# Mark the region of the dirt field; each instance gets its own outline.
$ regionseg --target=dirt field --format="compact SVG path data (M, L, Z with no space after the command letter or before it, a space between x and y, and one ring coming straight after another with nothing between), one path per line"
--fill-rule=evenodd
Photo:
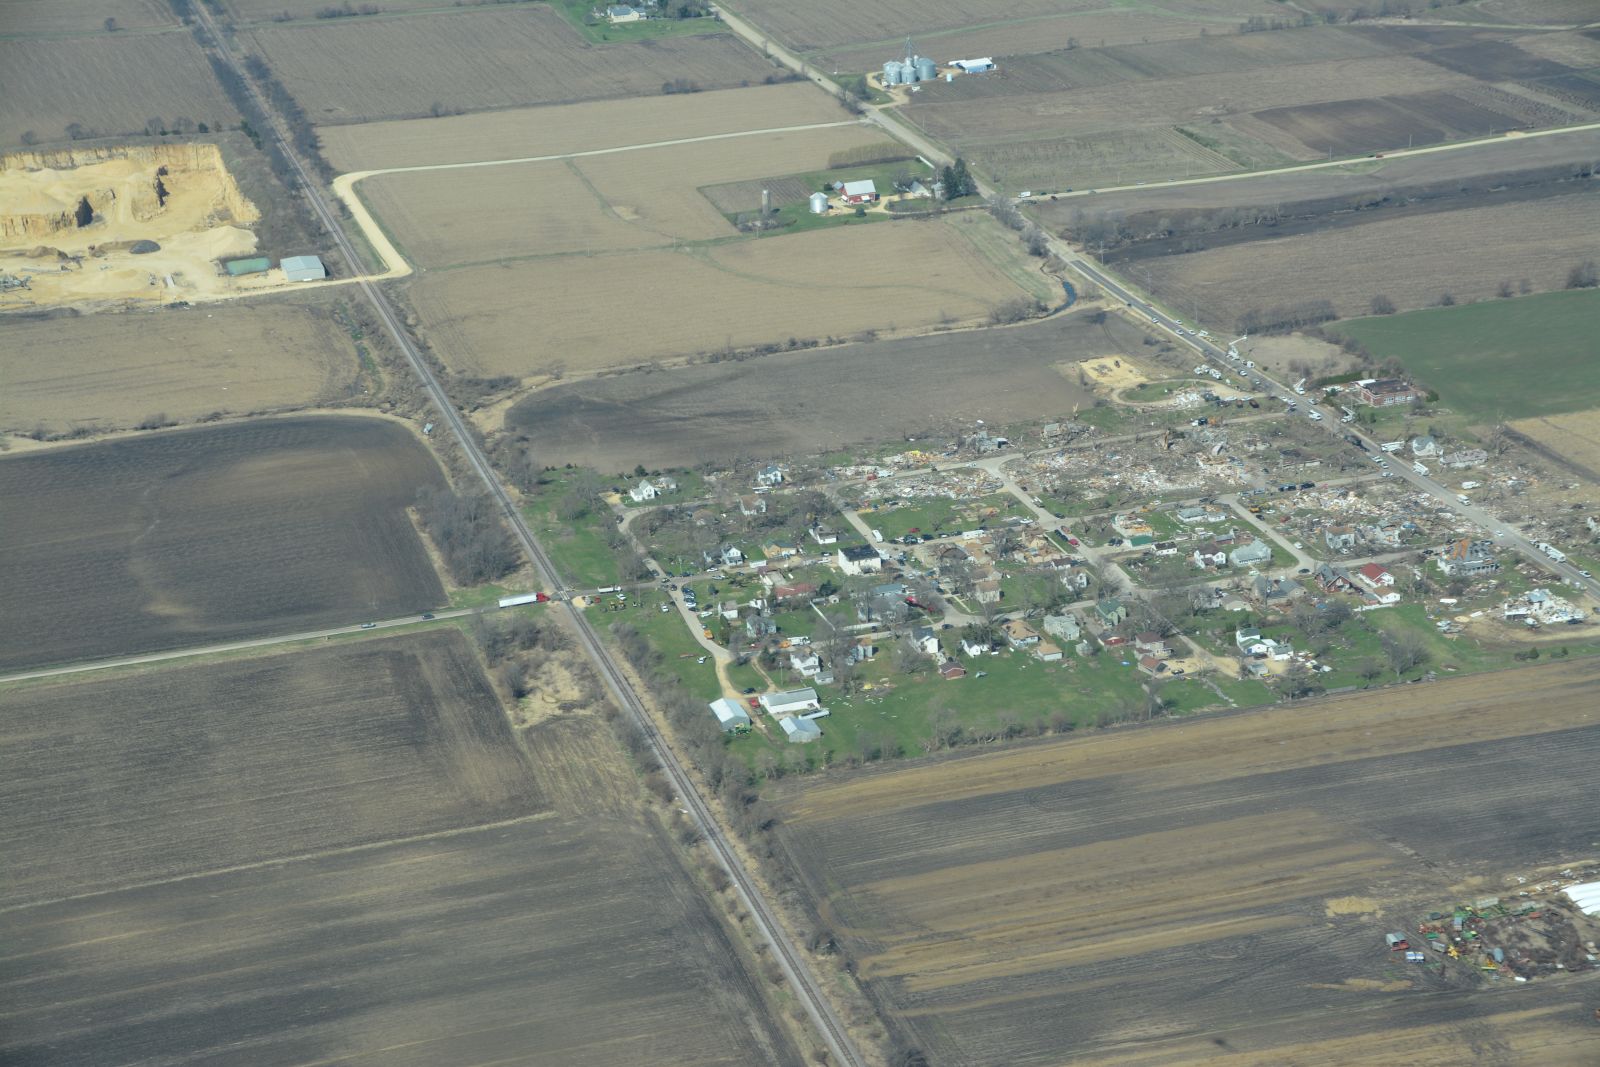
M1346 166L1191 185L1152 185L1147 188L1035 203L1029 209L1040 213L1041 222L1055 230L1066 225L1076 211L1158 216L1162 213L1325 201L1331 203L1416 195L1419 191L1465 183L1484 185L1487 176L1500 176L1506 181L1522 181L1535 174L1569 175L1600 155L1600 130L1540 138L1505 138L1470 148L1355 163Z
M735 229L697 187L714 182L825 168L830 153L877 141L865 128L847 126L736 138L579 159L489 167L380 174L362 181L358 191L409 260L424 268L484 263L510 257L610 251L735 235Z
M993 306L1023 296L1023 291L948 224L935 222L903 222L817 231L696 248L529 260L422 275L413 285L412 297L430 344L447 365L470 374L534 376L559 363L570 373L584 373L734 347L783 342L788 338L847 337L863 330L904 330L986 317ZM916 269L885 268L886 264L914 264ZM617 315L620 300L629 314Z
M0 979L9 991L0 1058L10 1064L88 1065L154 1062L489 1064L797 1065L713 913L667 843L639 812L638 788L618 749L555 722L531 732L526 748L513 736L473 654L458 633L447 631L239 661L12 690L1 694L7 859L0 917ZM634 806L622 811L543 791L545 771L630 787Z
M1091 33L1073 32L1078 46L1017 40L1014 55L993 48L1002 58L996 73L924 86L905 108L908 118L959 150L1007 189L1063 189L1138 180L1157 180L1343 153L1367 153L1485 134L1491 130L1579 122L1596 114L1587 49L1568 34L1490 36L1482 29L1369 25L1239 34L1240 12L1224 30L1197 37L1205 22L1190 22L1178 33L1167 19L1142 19L1159 30L1142 40L1099 43ZM1163 148L1162 137L1179 138Z
M444 599L441 585L404 511L422 487L441 484L439 465L406 428L384 419L353 417L296 417L119 439L110 443L56 448L0 459L0 497L8 501L7 537L0 544L0 570L12 577L0 585L0 614L13 621L0 648L0 667L11 668L77 661L355 621L429 608Z
M447 630L308 651L15 688L2 694L7 821L0 840L9 859L0 883L0 906L8 907L275 859L526 816L544 809L537 782L467 641L458 631Z
M1205 321L1229 329L1245 311L1320 299L1331 300L1342 317L1367 314L1373 294L1387 294L1400 309L1430 306L1448 291L1459 302L1494 298L1500 281L1528 278L1534 292L1563 287L1569 267L1592 255L1594 244L1586 222L1593 217L1593 196L1583 192L1532 202L1461 210L1386 221L1381 212L1318 232L1139 262L1141 279L1148 268L1156 292L1174 306L1187 306L1191 298L1201 304Z
M0 25L7 36L75 34L110 36L103 24L108 17L115 20L116 32L176 26L177 21L169 5L161 0L98 0L94 5L50 3L37 0L0 0Z
M1600 664L1581 662L1036 746L791 787L782 836L868 983L934 1063L1206 1063L1224 1052L1244 1063L1369 1064L1483 1062L1486 1049L1505 1062L1580 1063L1592 1053L1594 974L1517 990L1451 988L1440 977L1389 963L1382 938L1394 920L1350 913L1349 897L1394 916L1460 892L1469 879L1501 880L1593 853L1588 800L1571 786L1600 751L1600 716L1592 699Z
M830 56L841 52L883 54L876 62L859 63L853 69L875 69L884 59L900 56L907 27L915 33L917 47L941 60L957 55L998 54L1044 50L1039 46L1064 47L1068 35L1075 35L1087 42L1110 36L1112 43L1143 38L1157 39L1175 35L1197 36L1204 25L1214 32L1230 32L1248 15L1277 10L1261 0L1191 0L1178 9L1163 9L1158 17L1125 15L1090 0L1009 0L1001 4L975 4L954 0L935 0L912 8L902 4L879 4L865 9L837 0L796 5L770 0L742 0L733 7L780 40L803 51L816 50ZM991 47L973 47L988 42Z
M638 462L689 466L708 460L800 454L848 447L983 419L992 424L1068 415L1093 397L1078 385L1075 360L1092 353L1139 349L1141 332L1117 318L1108 321L1109 334L1083 315L1069 314L1035 324L774 355L743 362L713 364L570 383L533 394L508 413L506 427L530 435L536 452L550 464L575 463L603 470L631 469ZM817 388L817 382L850 382L849 388Z
M185 32L148 34L103 34L65 38L0 38L0 70L6 71L6 91L0 95L0 148L21 147L24 131L32 131L40 143L67 140L67 126L76 123L100 136L142 132L151 116L171 120L181 117L219 127L239 121L190 35Z
M331 318L331 300L265 298L259 301L236 301L214 307L11 321L4 327L11 342L0 348L0 433L62 433L81 428L126 430L148 422L190 423L213 413L232 415L333 403L374 385L363 371L349 334Z
M1534 442L1549 455L1560 457L1573 470L1584 473L1586 477L1600 480L1600 411L1591 410L1543 417L1517 420L1509 424L1513 430Z
M321 132L325 155L340 172L553 155L741 131L770 129L829 122L851 121L852 116L807 82L744 89L592 102L560 107L527 108L435 119L380 122L329 128Z
M646 42L590 45L549 6L487 6L403 18L318 20L285 24L263 24L246 34L316 122L327 124L416 117L444 113L660 94L663 84L681 79L707 90L755 84L778 72L772 64L733 36L675 37Z

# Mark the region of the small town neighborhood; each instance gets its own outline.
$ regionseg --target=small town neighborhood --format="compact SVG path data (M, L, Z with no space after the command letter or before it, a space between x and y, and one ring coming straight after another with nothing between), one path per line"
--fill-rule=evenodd
M1051 423L1002 434L980 425L937 448L926 444L864 462L775 464L703 474L640 473L616 491L613 511L653 581L597 594L592 607L614 612L651 607L649 633L663 653L673 649L733 749L756 755L792 745L816 745L822 762L880 754L888 736L926 749L966 727L976 737L1096 725L1283 700L1486 668L1510 659L1565 654L1593 643L1584 597L1562 595L1560 581L1389 474L1388 462L1433 462L1489 477L1488 456L1419 434L1385 446L1369 466L1335 459L1292 417L1261 414L1252 419L1171 420L1159 431L1112 433L1085 424ZM1379 409L1411 402L1417 392L1403 381L1363 380L1345 392ZM815 766L819 756L778 757Z

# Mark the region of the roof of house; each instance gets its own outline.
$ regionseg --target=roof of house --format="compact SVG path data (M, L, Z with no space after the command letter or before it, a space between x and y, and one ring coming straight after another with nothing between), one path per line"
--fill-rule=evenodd
M1368 563L1359 568L1359 573L1370 580L1377 581L1388 574L1387 569L1376 563Z
M843 559L855 561L861 561L879 558L876 549L866 545L853 545L838 549Z

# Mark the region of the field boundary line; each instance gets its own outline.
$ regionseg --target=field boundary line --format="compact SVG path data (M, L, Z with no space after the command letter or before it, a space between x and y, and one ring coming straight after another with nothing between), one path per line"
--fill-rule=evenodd
M355 623L314 631L246 639L214 645L189 647L31 670L0 675L0 686L37 681L95 671L149 665L172 660L235 652L341 636L381 631L403 626L418 626L425 622L447 620L484 612L489 609L473 607L432 611L433 620L422 620L419 613L378 621L370 626L364 623Z
M1363 155L1200 177L1169 180L1149 180L1139 183L1051 193L1052 199L1066 199L1121 192L1146 191L1282 175L1314 170L1338 168L1366 162L1379 157L1388 160L1503 144L1509 144L1528 139L1600 130L1600 121L1535 130L1512 130L1499 135L1414 148L1404 148Z
M168 877L51 898L23 902L0 907L0 914L4 914L81 901L120 893L137 891L209 878L371 851L389 847L449 838L475 832L507 828L532 822L558 818L558 813L552 809L506 819L451 828L420 834L337 847Z

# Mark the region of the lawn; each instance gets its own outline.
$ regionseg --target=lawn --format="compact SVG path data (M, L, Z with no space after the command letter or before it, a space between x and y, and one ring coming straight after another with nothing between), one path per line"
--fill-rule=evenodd
M591 619L604 633L612 622L625 622L633 626L662 654L664 670L679 679L687 693L708 702L722 695L714 664L708 657L704 664L696 662L705 652L687 628L679 611L660 612L659 605L669 602L663 593L648 590L631 597L626 608L616 611L591 609ZM607 600L601 602L606 608L616 602ZM746 683L759 687L759 682Z
M621 579L617 555L609 546L602 531L615 520L609 509L596 500L585 514L574 521L564 520L557 515L557 503L567 491L572 472L561 471L550 474L523 510L523 514L563 577L570 583L579 588L617 584Z
M943 497L921 499L914 503L892 509L881 507L876 512L860 512L861 517L870 527L881 532L886 539L895 540L915 529L924 534L954 534L988 524L1021 507L1019 502L1008 494L1001 493L968 501L959 501ZM986 519L978 513L987 506L999 509L999 514Z
M1102 712L1114 713L1143 707L1144 676L1112 654L1082 658L1069 655L1061 663L1045 664L1020 651L967 660L968 677L948 682L932 672L908 676L892 672L887 654L863 668L863 674L875 687L845 699L830 687L819 691L831 715L819 721L824 736L804 749L802 758L811 766L878 748L908 756L922 755L925 742L939 725L959 724L967 730L991 729L1008 720L1024 727L1050 721L1058 712L1078 727L1091 726ZM754 733L731 742L731 750L756 768L763 753L786 750L789 746ZM1177 696L1174 685L1168 687L1166 696ZM1220 703L1209 693L1208 704Z
M603 19L591 23L587 21L591 12L597 9L597 5L587 0L554 0L555 10L563 15L579 33L592 42L633 42L675 36L690 36L725 32L719 20L711 17L680 19L648 19L637 22L614 25Z
M1380 358L1395 357L1425 385L1437 391L1444 405L1484 421L1498 421L1583 410L1600 406L1600 311L1600 289L1564 291L1349 321L1331 329L1334 334L1355 339Z

